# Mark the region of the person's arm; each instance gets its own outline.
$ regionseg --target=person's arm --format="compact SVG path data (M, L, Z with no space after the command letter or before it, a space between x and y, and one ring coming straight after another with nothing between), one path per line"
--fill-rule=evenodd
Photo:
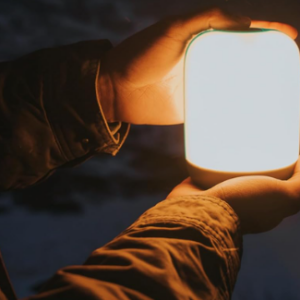
M163 201L143 214L136 222L111 242L93 252L84 265L67 267L58 271L56 275L49 281L38 295L31 297L25 300L42 300L77 299L94 300L98 299L117 300L125 299L154 300L191 299L195 300L230 299L239 269L242 249L242 240L238 217L229 205L218 198L195 195L170 198Z
M251 176L232 179L224 182L206 191L202 191L192 183L189 178L176 187L166 199L147 211L130 227L109 243L93 252L84 265L67 267L58 271L56 275L47 283L39 294L25 300L46 300L73 299L98 300L102 299L117 300L129 299L144 300L186 299L201 300L230 300L241 262L242 248L242 234L263 232L272 229L286 217L298 212L300 208L300 159L295 168L294 175L288 181L281 181L267 176Z
M217 8L163 20L136 34L112 49L108 41L93 41L38 51L13 61L0 64L0 190L27 187L47 177L57 168L77 164L100 152L115 154L123 143L128 131L128 124L174 124L183 122L182 65L184 51L188 42L195 33L210 28L247 28L250 24L250 19L226 14Z
M129 125L121 122L110 123L109 117L100 104L109 99L101 99L97 89L98 85L99 72L101 72L101 60L104 54L112 48L111 44L105 40L88 41L61 47L41 50L10 62L0 63L0 189L5 190L15 188L23 188L31 185L50 175L55 169L64 166L77 164L87 159L96 153L103 153L116 154L123 142L127 134ZM106 102L105 107L109 106Z
M213 28L234 30L247 29L250 25L250 18L229 14L217 8L204 10L165 19L130 37L114 48L106 41L92 41L51 49L42 50L13 61L0 64L0 190L27 187L47 177L57 168L77 164L100 152L115 154L123 143L128 131L128 124L175 124L183 122L183 57L187 45L193 36L201 31ZM294 38L297 32L292 26L276 23L259 24L282 30Z

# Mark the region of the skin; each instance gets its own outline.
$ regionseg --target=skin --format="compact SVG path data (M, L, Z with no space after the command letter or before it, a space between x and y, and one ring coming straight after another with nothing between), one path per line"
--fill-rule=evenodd
M214 8L204 11L197 11L192 13L165 19L139 32L125 40L106 54L101 63L101 68L98 85L98 92L101 99L106 99L100 103L109 122L119 121L136 124L166 125L183 123L184 118L183 99L183 63L184 55L187 45L194 36L202 31L212 29L245 30L250 27L260 27L281 30L293 38L297 37L297 30L289 25L275 22L253 21L246 17L229 14L218 8Z
M249 176L234 178L223 182L207 190L202 190L194 184L190 178L186 179L171 191L167 198L190 195L209 196L220 198L229 204L240 218L242 233L244 234L265 232L274 228L285 218L297 213L300 209L300 160L298 160L292 177L288 180L278 180L274 178L265 176Z
M184 118L183 113L183 58L188 43L196 33L212 28L217 29L247 29L250 25L250 19L246 17L234 16L226 14L219 9L212 9L206 11L165 19L128 38L108 53L101 62L100 91L100 97L106 101L102 104L106 117L113 121L121 121L133 124L149 124L162 125L182 123Z
M100 103L109 122L120 121L135 124L151 124L162 125L183 123L183 112L183 60L186 47L193 36L204 30L211 29L245 30L252 27L276 29L285 33L295 40L297 36L297 30L289 25L276 22L258 21L252 21L246 17L229 14L217 8L165 19L128 38L116 47L109 51L102 61L98 85L98 92L101 99L106 99ZM231 179L205 191L194 185L190 179L186 179L173 190L168 197L173 197L189 195L206 195L220 198L227 202L235 211L240 219L243 233L256 233L272 229L284 218L298 212L300 208L300 163L298 160L293 176L287 182L264 176L250 176Z

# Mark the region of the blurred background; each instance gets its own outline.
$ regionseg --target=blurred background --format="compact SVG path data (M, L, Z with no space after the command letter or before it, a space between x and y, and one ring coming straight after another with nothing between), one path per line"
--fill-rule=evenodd
M82 264L92 251L108 242L128 226L144 211L165 197L172 188L187 176L184 159L183 125L175 126L133 126L128 139L116 158L105 155L95 157L76 168L59 170L45 182L23 191L0 193L0 247L18 297L23 297L36 293L41 285L59 268L69 265ZM63 45L84 40L107 38L116 44L125 38L153 23L165 16L195 9L210 4L225 3L233 9L257 19L286 22L300 29L300 2L296 0L230 0L224 1L186 0L0 0L0 61L9 60L41 48ZM300 299L300 257L300 213L285 220L275 229L267 233L244 236L244 252L241 269L233 298L235 300L286 299Z

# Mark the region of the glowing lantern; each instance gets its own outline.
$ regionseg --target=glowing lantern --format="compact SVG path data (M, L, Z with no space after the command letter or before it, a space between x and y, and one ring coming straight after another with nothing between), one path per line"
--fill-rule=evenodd
M266 175L281 179L286 179L290 177L299 153L299 129L300 69L299 50L294 41L286 35L278 31L272 30L256 29L243 32L231 31L211 30L201 33L193 39L188 48L185 60L185 136L186 158L192 179L201 186L207 188L230 178L247 175Z

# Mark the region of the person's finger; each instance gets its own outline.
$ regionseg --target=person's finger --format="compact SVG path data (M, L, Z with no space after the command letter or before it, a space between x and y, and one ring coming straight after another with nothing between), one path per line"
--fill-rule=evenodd
M185 179L179 184L182 185L184 184L185 185L191 185L192 183L191 177L189 177Z
M296 208L296 209L300 209L300 156L294 168L294 172L291 178L286 181L286 185L288 189L289 194L293 204Z
M171 29L176 35L176 32L185 40L196 34L205 30L212 29L242 30L249 28L251 22L250 18L243 16L234 15L227 12L219 8L213 8L206 11L199 13L188 14L182 17L176 18L173 19L173 24L171 21Z
M294 181L299 181L300 184L300 157L299 155L298 160L295 165L292 177L287 180L287 181L291 182Z
M286 34L292 38L292 39L296 39L298 35L298 33L297 29L290 25L284 23L274 22L265 21L257 20L253 20L252 19L250 28L257 28L274 29L282 32Z
M299 155L298 161L296 163L292 177L289 180L288 178L288 182L292 182L298 184L299 186L299 190L300 188L300 157Z

